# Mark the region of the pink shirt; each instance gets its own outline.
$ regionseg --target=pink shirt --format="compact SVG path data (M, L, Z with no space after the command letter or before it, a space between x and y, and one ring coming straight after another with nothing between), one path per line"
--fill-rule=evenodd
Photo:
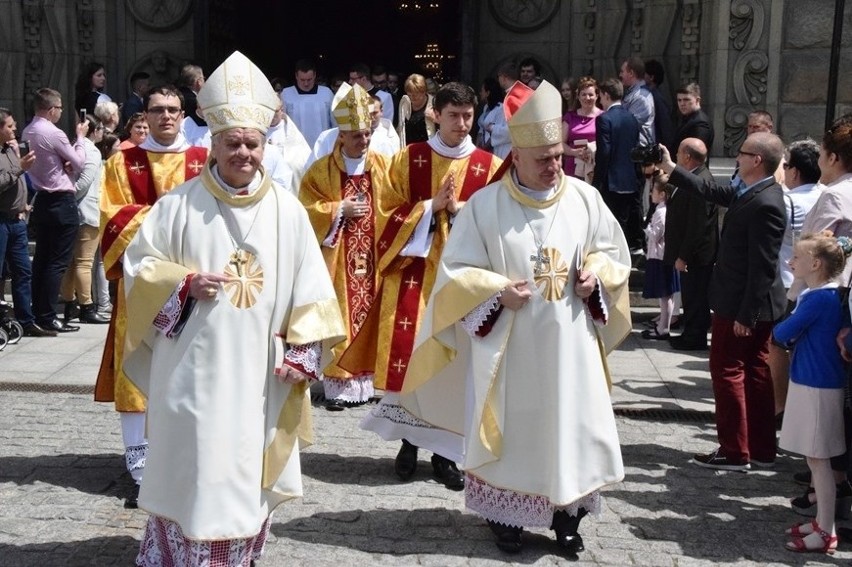
M28 172L30 178L36 190L49 192L64 191L75 192L75 184L64 168L65 162L70 162L75 177L81 172L85 163L85 149L81 139L77 140L75 144L71 145L66 134L47 119L36 116L24 129L22 133L22 139L29 142L32 150L36 152L36 158Z
M598 115L602 113L601 109L595 108L592 116L581 116L574 110L569 112L564 115L563 120L568 126L568 134L567 145L572 148L576 148L574 141L581 139L586 140L591 143L596 141L596 133L595 120ZM563 171L568 175L575 176L575 158L572 156L565 156L563 164Z

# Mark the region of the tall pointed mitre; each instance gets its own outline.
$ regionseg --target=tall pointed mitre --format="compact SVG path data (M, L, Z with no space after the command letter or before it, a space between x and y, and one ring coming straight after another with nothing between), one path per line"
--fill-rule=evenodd
M203 109L204 117L210 129L211 134L234 128L250 128L258 130L265 134L269 127L275 111L280 104L280 100L263 72L242 53L235 51L211 74L197 95L198 105Z
M555 144L562 141L562 119L561 115L562 101L560 92L549 82L543 80L535 91L517 80L506 94L503 106L513 147L520 148L529 148Z
M335 95L332 102L333 115L341 131L354 131L370 129L371 125L370 113L372 105L372 99L367 91L357 84L353 85L344 82Z

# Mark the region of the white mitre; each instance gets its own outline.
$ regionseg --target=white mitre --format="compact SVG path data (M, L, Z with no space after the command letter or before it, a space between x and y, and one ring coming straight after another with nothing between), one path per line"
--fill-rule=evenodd
M235 128L252 128L266 134L276 110L281 102L268 80L261 70L240 52L235 51L211 74L197 95L198 104L203 110L204 116L212 135L225 130Z
M561 114L562 100L560 92L550 82L544 81L534 90L518 81L507 92L503 106L513 147L518 148L529 148L550 145L562 142L562 118Z

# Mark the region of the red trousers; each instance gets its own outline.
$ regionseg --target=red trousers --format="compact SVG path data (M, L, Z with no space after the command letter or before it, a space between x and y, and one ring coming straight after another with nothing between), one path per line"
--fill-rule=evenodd
M712 321L712 338L710 350L710 369L715 401L717 433L722 455L736 461L746 463L753 459L769 463L775 460L775 434L773 385L767 360L769 340L773 323L761 322L753 329L751 336L739 337L734 334L733 328L734 320L714 314Z

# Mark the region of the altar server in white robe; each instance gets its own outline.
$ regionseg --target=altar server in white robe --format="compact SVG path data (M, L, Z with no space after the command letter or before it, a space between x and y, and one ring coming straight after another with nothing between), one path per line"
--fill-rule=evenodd
M306 213L298 200L271 180L261 166L267 128L279 101L264 74L244 56L236 51L210 77L197 96L212 134L211 157L201 175L159 199L124 254L129 324L124 370L149 398L147 431L150 447L138 506L150 514L136 562L137 566L248 566L261 555L274 509L284 501L302 495L299 451L311 438L308 379L317 375L322 353L345 336L335 294Z
M294 172L296 192L301 183L301 179L307 168L307 163L311 153L310 147L294 122L287 116L282 103L274 115L267 136L268 144L278 147L287 163Z
M593 187L561 173L560 92L545 81L534 91L517 81L504 102L513 144L511 168L501 180L474 193L454 221L404 384L403 405L415 415L439 428L464 436L465 506L483 516L495 534L498 547L507 552L521 551L523 527L553 528L562 553L572 556L585 548L577 530L583 515L601 510L600 489L623 479L621 454L609 393L609 379L605 357L630 331L627 282L630 271L629 251L619 225Z
M320 133L332 127L333 122L332 111L333 92L327 87L317 83L317 74L315 65L311 60L303 59L296 62L295 79L295 85L283 89L280 96L289 119L293 121L300 131L309 147L313 147Z

